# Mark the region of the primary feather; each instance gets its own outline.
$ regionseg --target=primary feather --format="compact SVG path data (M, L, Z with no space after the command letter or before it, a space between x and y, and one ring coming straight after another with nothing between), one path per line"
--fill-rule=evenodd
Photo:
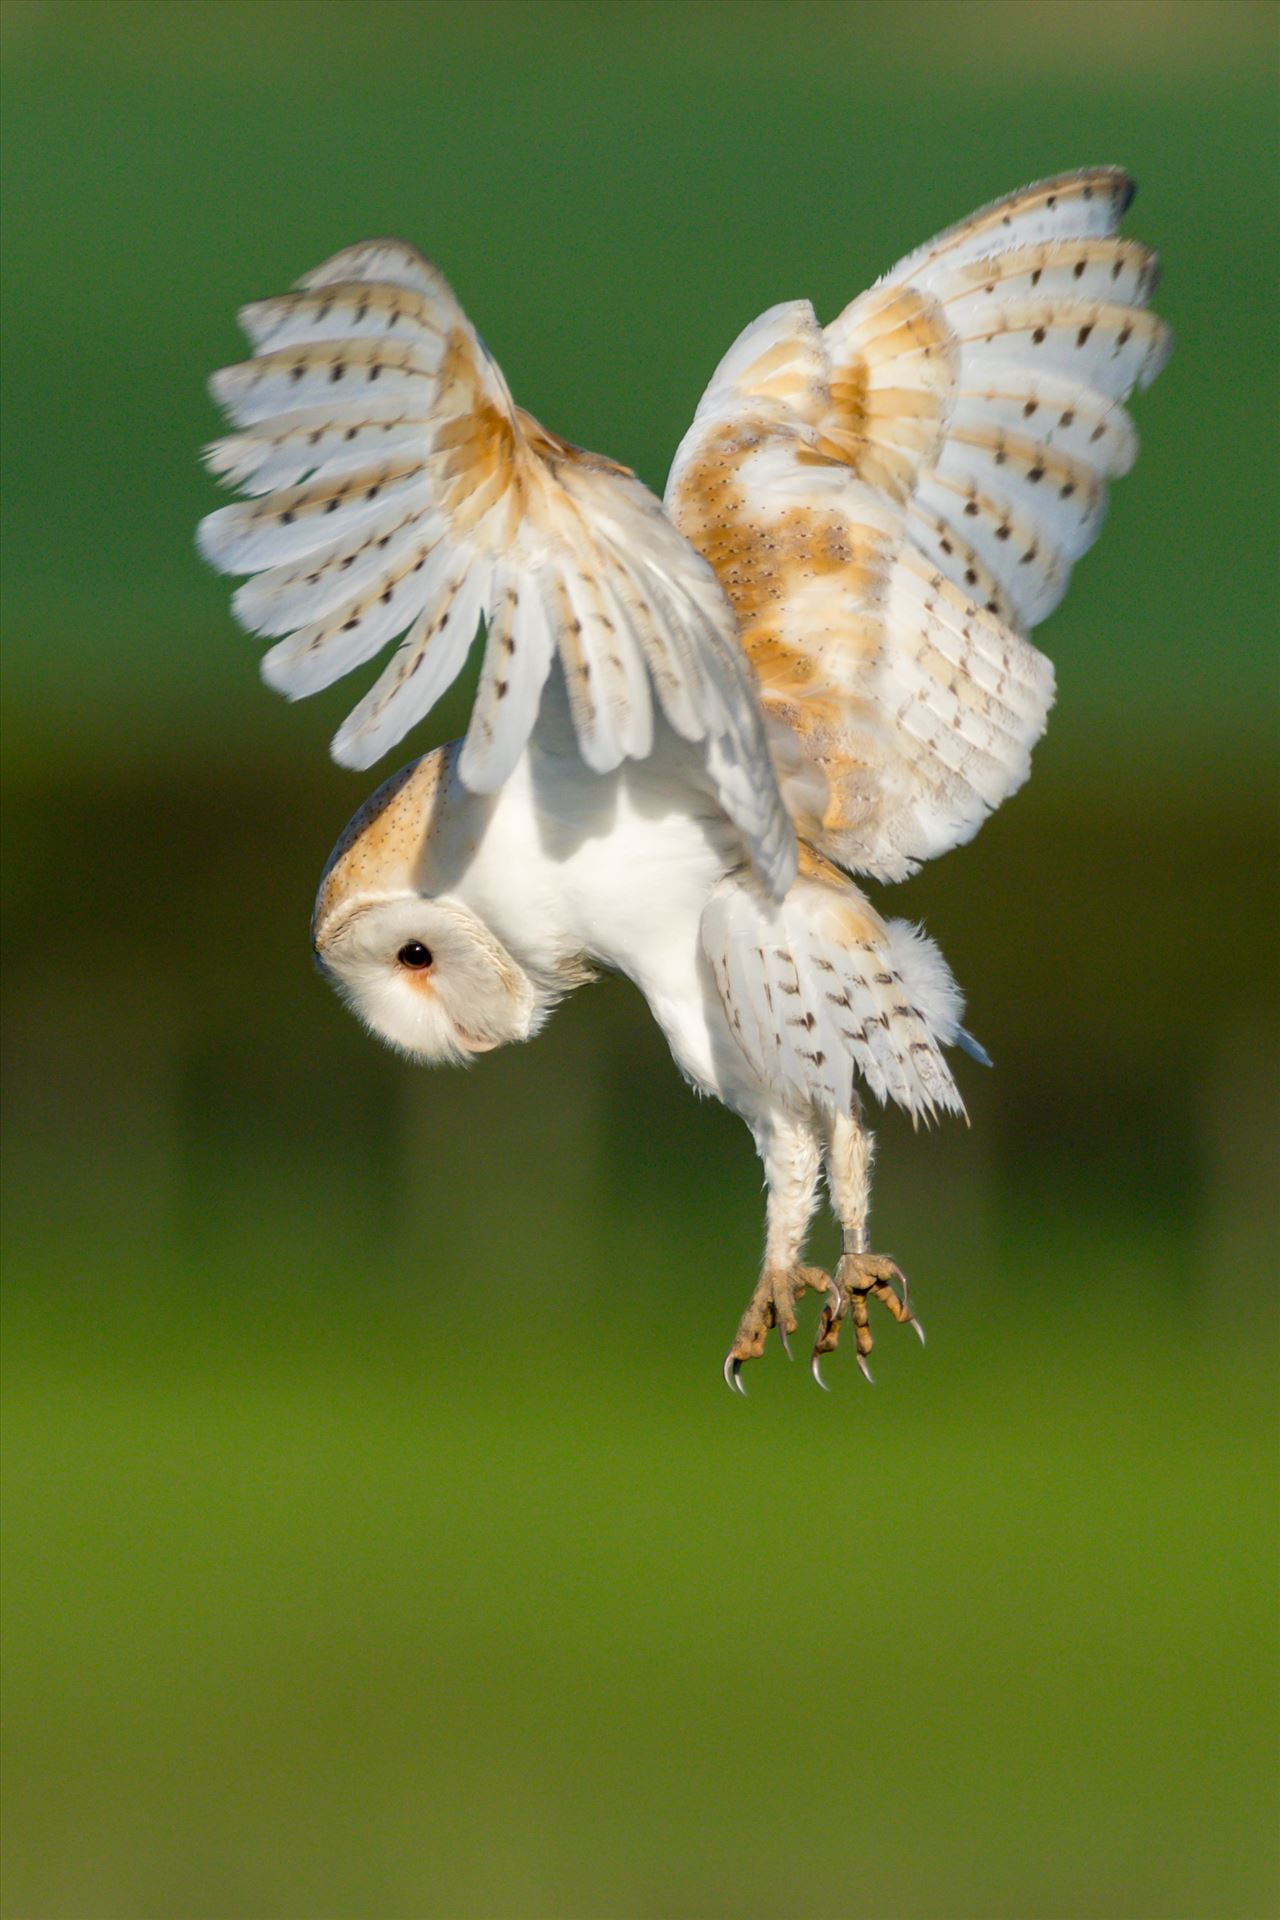
M1157 278L1155 256L1114 232L1133 190L1117 169L1097 169L1042 183L994 203L909 256L823 330L806 302L774 308L745 331L715 373L674 464L666 495L673 519L714 565L734 605L767 712L793 731L803 761L821 776L821 805L796 808L801 833L844 868L894 879L967 837L1025 778L1053 696L1053 669L1026 637L1059 603L1074 563L1100 532L1108 479L1130 467L1136 441L1122 401L1156 375L1169 349L1168 329L1144 307Z

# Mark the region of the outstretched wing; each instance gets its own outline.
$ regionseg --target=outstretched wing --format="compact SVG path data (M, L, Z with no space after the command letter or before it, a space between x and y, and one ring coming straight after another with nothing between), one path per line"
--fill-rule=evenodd
M1073 564L1100 532L1107 481L1132 465L1137 443L1123 400L1156 375L1170 348L1167 328L1144 309L1156 280L1155 256L1114 231L1133 194L1125 174L1106 168L1046 181L992 205L910 255L823 331L806 301L775 308L749 327L718 368L674 464L666 498L674 521L714 565L736 610L767 713L790 729L800 759L818 779L816 799L794 806L800 830L843 866L893 879L974 834L986 815L1024 781L1053 696L1052 666L1025 637L1059 603Z
M653 691L674 730L703 746L711 782L771 890L784 891L795 868L794 832L776 786L752 672L737 641L735 618L711 569L674 528L659 502L626 469L560 441L514 404L502 376L438 271L404 243L382 240L347 249L304 277L291 294L249 305L240 316L255 356L214 376L212 388L237 430L207 449L210 469L250 498L211 514L200 526L200 550L220 570L252 576L233 595L235 616L251 631L277 640L262 662L265 679L294 699L326 687L401 638L392 659L333 739L334 758L353 768L373 764L422 718L462 669L482 619L488 631L481 677L459 770L468 787L491 792L505 781L534 728L548 672L559 657L582 757L601 773L651 751Z

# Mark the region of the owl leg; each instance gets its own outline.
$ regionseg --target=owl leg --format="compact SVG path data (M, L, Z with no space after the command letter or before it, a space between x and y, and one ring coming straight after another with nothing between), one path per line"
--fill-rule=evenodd
M831 1126L826 1153L827 1178L832 1205L841 1223L843 1251L834 1279L833 1295L824 1306L812 1359L813 1374L821 1386L820 1357L836 1348L843 1319L848 1316L853 1322L859 1367L869 1382L872 1377L866 1360L873 1346L868 1307L870 1296L882 1301L895 1321L911 1324L923 1343L924 1331L911 1311L906 1279L892 1259L869 1252L868 1224L874 1137L863 1123L861 1105L856 1096L851 1114L838 1116Z
M810 1125L784 1119L756 1132L756 1140L765 1168L768 1189L766 1242L761 1276L724 1363L725 1382L732 1388L746 1392L740 1376L743 1362L762 1355L769 1329L776 1327L789 1354L788 1335L796 1329L795 1305L807 1288L830 1292L831 1282L825 1271L800 1264L817 1197L821 1147Z

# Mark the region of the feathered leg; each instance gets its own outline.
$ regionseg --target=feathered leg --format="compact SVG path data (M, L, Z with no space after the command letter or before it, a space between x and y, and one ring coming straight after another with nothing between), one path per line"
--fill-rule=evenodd
M843 1253L835 1277L833 1295L824 1307L812 1360L814 1376L821 1386L820 1357L836 1348L842 1319L847 1315L853 1320L859 1368L870 1382L867 1358L873 1346L868 1309L869 1296L879 1298L896 1321L911 1323L923 1342L923 1329L910 1310L906 1278L891 1258L870 1253L868 1228L871 1172L874 1155L874 1137L863 1123L861 1105L855 1096L851 1113L837 1117L831 1126L826 1153L827 1178L832 1205L841 1224ZM901 1297L895 1290L894 1281L901 1287Z
M812 1126L800 1121L776 1120L756 1131L757 1146L764 1164L768 1189L766 1242L761 1277L723 1365L727 1384L745 1393L741 1377L742 1362L763 1354L768 1331L776 1326L789 1353L788 1336L796 1327L795 1305L807 1288L828 1292L832 1284L826 1272L800 1264L805 1241L816 1203L821 1151Z

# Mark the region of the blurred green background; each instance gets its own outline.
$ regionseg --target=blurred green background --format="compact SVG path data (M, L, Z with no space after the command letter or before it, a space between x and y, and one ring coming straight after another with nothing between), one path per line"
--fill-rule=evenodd
M1249 1920L1276 1912L1275 762L1276 10L1268 4L762 5L10 4L4 14L6 1245L6 1914L16 1920L714 1920L714 1916ZM203 380L240 351L233 312L357 237L399 232L441 262L526 406L658 485L709 371L743 323L774 300L807 293L825 318L928 233L1026 179L1094 160L1125 162L1143 183L1129 228L1161 249L1176 356L1137 412L1145 453L1042 642L1059 663L1060 703L1030 786L978 839L892 896L942 941L998 1070L961 1069L974 1124L916 1136L896 1112L883 1119L875 1235L910 1271L930 1347L879 1326L874 1393L841 1352L828 1397L773 1353L733 1399L718 1366L756 1272L760 1173L740 1123L687 1094L638 995L613 981L576 996L537 1043L458 1075L412 1070L368 1042L310 969L306 918L328 846L369 785L325 759L348 689L293 712L269 695L191 536L216 497L195 456L216 425ZM464 687L418 743L462 729Z

